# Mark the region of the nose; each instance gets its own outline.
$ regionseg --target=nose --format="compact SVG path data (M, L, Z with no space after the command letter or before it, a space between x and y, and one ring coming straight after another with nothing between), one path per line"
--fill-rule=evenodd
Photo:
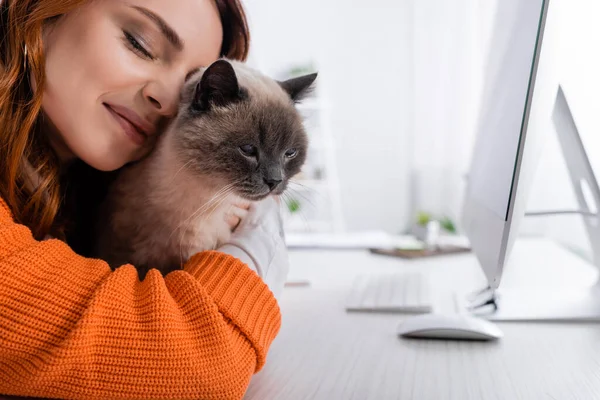
M282 179L272 178L264 178L264 182L267 184L271 191L275 189L282 181Z
M181 86L177 84L169 84L168 82L152 81L145 85L142 91L143 98L150 104L150 106L156 113L166 117L173 117L177 112L179 102Z

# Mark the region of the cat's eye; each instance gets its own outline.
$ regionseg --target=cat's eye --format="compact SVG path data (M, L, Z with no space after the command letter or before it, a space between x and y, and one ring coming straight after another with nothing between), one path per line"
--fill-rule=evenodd
M126 43L129 48L139 56L146 59L152 60L156 59L133 35L126 31L123 31Z
M297 149L295 148L290 148L292 149L288 149L285 153L285 157L290 159L296 157L296 156L298 153Z
M249 157L256 157L257 155L257 149L254 145L248 144L247 145L243 145L239 147L240 151L244 156Z

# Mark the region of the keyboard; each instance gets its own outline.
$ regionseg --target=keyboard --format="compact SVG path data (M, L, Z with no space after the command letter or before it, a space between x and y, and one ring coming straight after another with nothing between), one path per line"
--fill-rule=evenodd
M346 311L364 311L410 313L430 313L433 309L428 279L421 273L409 273L375 274L360 275L355 280L346 304Z

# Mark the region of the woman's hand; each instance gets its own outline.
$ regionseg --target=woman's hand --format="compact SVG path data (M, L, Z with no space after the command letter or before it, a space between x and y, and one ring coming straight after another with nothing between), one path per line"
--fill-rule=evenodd
M231 255L241 260L258 273L274 294L276 298L283 288L289 268L288 254L284 239L283 225L281 217L279 200L272 195L259 202L252 202L247 209L243 207L238 207L244 215L240 217L241 221L235 228L229 240L217 250Z
M230 228L231 232L235 231L242 219L243 219L248 215L248 211L250 207L250 201L239 199L231 208L225 217L226 221Z

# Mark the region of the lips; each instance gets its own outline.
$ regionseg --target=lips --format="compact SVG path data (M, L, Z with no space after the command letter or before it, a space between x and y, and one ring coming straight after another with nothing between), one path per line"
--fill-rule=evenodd
M143 145L149 137L154 134L154 126L140 117L133 111L125 107L105 103L103 104L119 124L127 136L137 145Z

